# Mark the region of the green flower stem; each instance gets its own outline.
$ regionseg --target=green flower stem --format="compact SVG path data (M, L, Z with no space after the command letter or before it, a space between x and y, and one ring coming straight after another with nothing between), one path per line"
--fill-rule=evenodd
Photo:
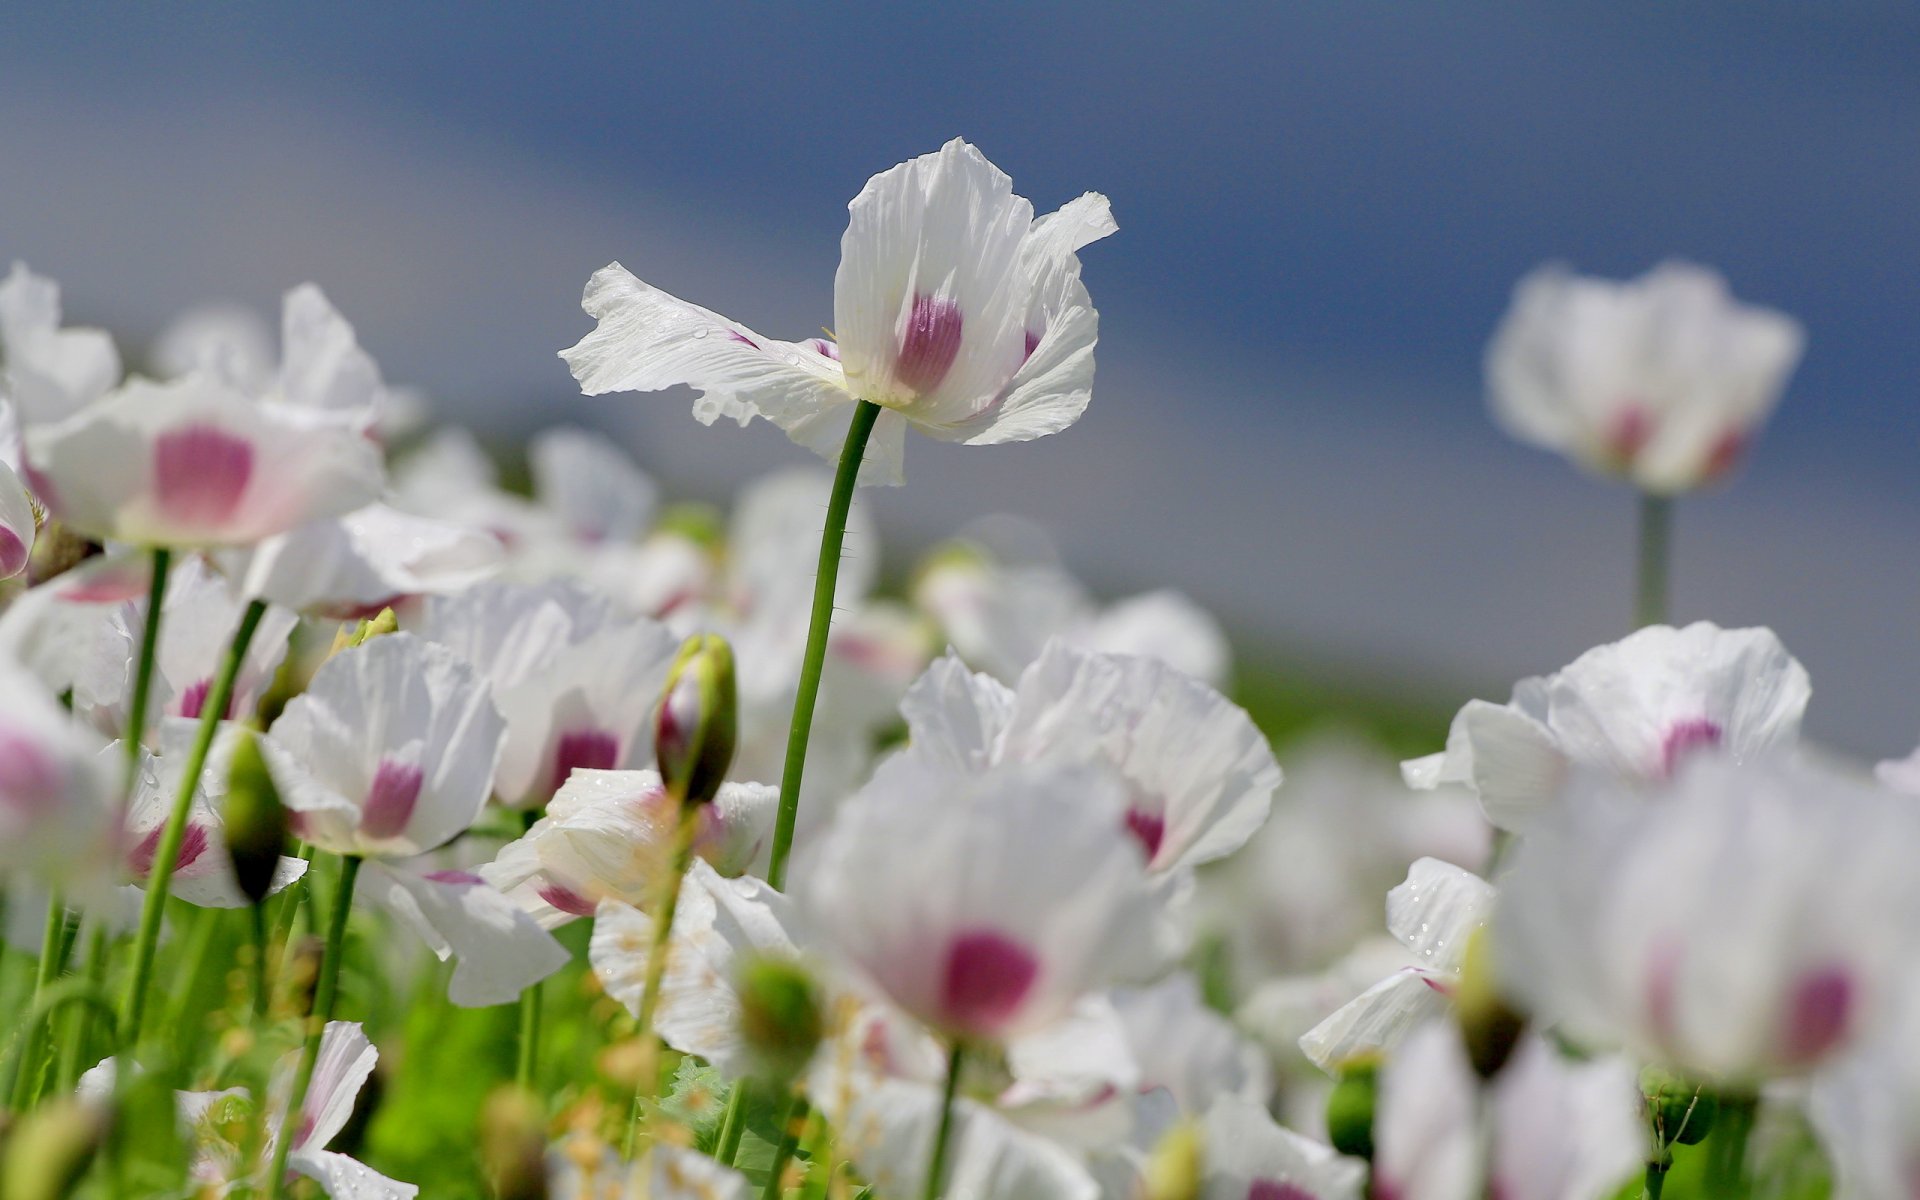
M732 1087L713 1153L714 1159L727 1167L734 1166L745 1125L745 1113L752 1100L753 1083L750 1077L742 1076Z
M94 1010L91 1005L83 1005L75 1015L72 1027L65 1038L56 1079L59 1093L64 1094L73 1090L83 1069L83 1064L96 1060L91 1058ZM91 922L87 953L86 980L95 990L103 990L110 948L106 924L96 919Z
M287 1159L301 1124L301 1112L316 1066L326 1025L332 1016L344 950L345 936L357 876L361 862L359 856L343 856L334 906L320 967L312 1013L308 1016L305 1044L276 1142L267 1182L270 1200L278 1200L284 1192Z
M1638 544L1635 621L1636 628L1668 622L1672 504L1671 498L1643 492L1639 498Z
M252 984L252 1019L257 1026L268 1014L271 997L271 987L268 965L270 945L266 910L263 902L249 905L249 910L253 943Z
M637 1015L639 1034L646 1042L645 1064L635 1090L625 1148L629 1160L634 1156L648 1103L654 1099L658 1091L660 1050L653 1033L653 1021L664 976L671 931L685 874L689 866L700 817L699 806L693 806L682 811L675 836L670 876L662 882L659 897L655 900L646 975Z
M122 738L125 761L122 801L124 813L130 804L138 776L157 651L165 592L170 569L171 551L164 547L157 547L151 551L150 581L141 643L133 687L129 700L128 717Z
M1666 1178L1672 1164L1671 1158L1663 1154L1658 1160L1649 1160L1646 1165L1644 1176L1644 1200L1661 1200Z
M958 1082L964 1065L965 1041L956 1040L950 1051L940 1119L933 1145L922 1195L924 1200L939 1200L946 1168Z
M63 896L56 889L48 897L48 910L30 1003L37 1006L58 976L64 963L65 930L67 917ZM20 1056L21 1070L14 1083L11 1106L15 1112L24 1111L29 1105L37 1088L41 1050L38 1021L30 1019L24 1024Z
M251 639L268 605L257 599L248 605L202 707L195 743L186 760L177 793L149 872L129 985L122 1006L121 1034L128 1045L139 1041L160 926L171 879L183 840L192 802L221 718L228 706Z
M768 1177L761 1193L761 1200L780 1200L783 1193L783 1177L798 1145L801 1132L807 1124L810 1116L810 1107L804 1096L796 1091L791 1097L781 1123L781 1135Z
M521 1088L531 1091L538 1063L538 1053L542 1016L542 981L535 981L522 992L519 1000L520 1020L516 1081Z
M1742 1200L1750 1194L1750 1179L1747 1172L1748 1142L1757 1116L1758 1098L1752 1095L1722 1094L1713 1128L1705 1144L1708 1155L1706 1178L1708 1193L1718 1200Z
M767 879L776 890L782 888L795 827L806 754L825 657L846 525L865 448L881 408L867 401L857 402L835 474L820 547L808 635L791 723L780 787L778 812Z
M833 1130L822 1114L816 1110L809 1121L805 1143L809 1165L807 1177L801 1192L801 1200L827 1200L836 1169Z
M186 1023L195 1010L193 1002L212 955L220 912L216 909L200 909L195 913L193 929L180 973L176 979L172 1002L166 1017L169 1034L181 1046L191 1048L197 1045L200 1029L193 1029L190 1036Z
M310 888L311 868L316 851L310 843L300 843L295 856L309 868L283 890L273 925L271 944L283 947L281 967L283 971L293 952L293 930L304 900Z

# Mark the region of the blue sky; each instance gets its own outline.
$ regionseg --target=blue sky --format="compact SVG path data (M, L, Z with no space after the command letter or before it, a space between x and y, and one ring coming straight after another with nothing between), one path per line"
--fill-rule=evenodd
M1484 342L1517 276L1550 257L1602 274L1633 274L1672 254L1719 266L1740 295L1790 311L1808 325L1811 350L1751 471L1682 513L1679 614L1775 624L1815 672L1815 728L1844 745L1890 753L1920 730L1920 557L1911 550L1920 513L1920 14L1901 5L1442 5L944 6L940 8L446 4L63 8L17 3L0 12L0 251L63 278L75 310L141 337L186 303L225 296L269 306L284 287L312 277L354 318L392 376L426 385L444 415L512 432L562 418L607 424L663 475L705 486L791 459L776 434L713 434L686 422L682 398L581 402L552 354L583 332L578 287L605 260L776 334L802 336L827 319L844 204L870 173L963 133L1045 209L1091 187L1110 194L1123 232L1085 255L1102 322L1101 386L1083 427L1037 447L995 452L913 447L906 492L875 498L881 518L903 538L930 537L994 506L1047 520L1075 564L1119 587L1178 582L1247 628L1388 674L1448 678L1485 693L1617 634L1624 619L1628 498L1500 437L1485 419L1478 372Z

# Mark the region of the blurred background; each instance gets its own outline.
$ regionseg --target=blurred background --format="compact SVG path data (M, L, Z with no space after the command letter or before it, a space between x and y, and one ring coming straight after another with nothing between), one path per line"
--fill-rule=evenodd
M965 135L1045 211L1089 188L1109 194L1122 231L1082 256L1103 327L1094 407L1069 434L1007 449L910 443L907 488L869 496L897 562L984 512L1015 511L1045 524L1075 571L1114 594L1171 583L1220 613L1240 644L1243 671L1305 706L1360 695L1440 714L1627 632L1634 511L1630 494L1501 437L1485 415L1480 356L1517 277L1547 258L1621 277L1679 255L1719 267L1740 297L1789 311L1809 327L1809 353L1750 465L1722 491L1682 503L1678 518L1675 617L1773 625L1814 675L1810 731L1846 750L1883 757L1912 748L1920 717L1920 10L1908 4L1491 5L1465 15L1436 5L970 6L391 4L89 7L13 2L0 9L0 265L17 257L65 285L69 319L112 327L133 355L180 308L220 298L274 311L286 287L319 281L395 381L425 388L438 419L468 423L500 445L562 420L607 429L676 493L721 499L736 482L804 454L770 426L705 430L689 419L687 394L582 398L555 354L590 328L577 303L590 271L616 258L650 282L779 337L804 338L829 321L844 206L871 173Z

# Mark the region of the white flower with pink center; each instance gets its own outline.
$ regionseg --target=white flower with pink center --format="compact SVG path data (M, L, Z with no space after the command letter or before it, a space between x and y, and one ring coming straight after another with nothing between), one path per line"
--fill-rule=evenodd
M10 664L0 663L0 879L11 881L28 876L56 885L65 884L74 872L91 871L110 844L118 793L114 765L103 756L104 740L75 721L35 677Z
M504 560L499 541L486 532L403 512L378 502L343 516L309 523L248 548L219 553L216 561L244 596L265 599L292 610L343 619L366 617L420 595L458 592L494 576Z
M650 718L680 640L653 620L621 615L610 602L570 583L556 581L538 585L487 583L458 595L430 599L420 630L424 638L450 647L481 670L506 721L506 741L493 784L501 802L520 808L544 806L577 769L612 770L646 760L651 754Z
M169 895L201 907L243 908L252 902L238 885L227 848L221 809L232 748L231 740L223 737L213 748L193 796L169 885ZM126 818L123 842L126 869L134 885L144 888L153 868L160 841L180 786L180 777L196 730L193 724L178 721L165 728L161 756L145 755ZM304 874L309 864L299 859L280 856L268 892L276 894Z
M830 458L837 456L857 399L884 406L861 472L863 482L898 483L907 426L942 440L981 445L1026 440L1061 431L1078 418L1090 399L1098 318L1080 278L1078 249L1116 230L1105 197L1091 192L1037 221L1028 201L1012 194L1011 181L970 145L959 140L873 177L852 203L834 288L836 340L777 341L652 288L615 263L593 275L582 306L600 325L563 355L586 394L658 390L686 383L702 394L694 413L701 420L766 418L800 443Z
M1282 775L1266 740L1245 712L1209 687L1154 659L1089 652L1053 641L1011 689L982 674L972 673L952 654L936 662L910 690L901 707L910 732L909 755L952 770L979 771L1001 763L1097 761L1112 768L1127 786L1110 819L1138 842L1154 875L1169 875L1224 856L1243 845L1266 818Z
M1804 346L1800 324L1776 311L1736 303L1718 274L1690 264L1669 262L1625 284L1575 275L1560 266L1543 267L1523 279L1486 355L1493 416L1515 438L1565 455L1589 471L1626 478L1645 491L1669 495L1720 479L1737 464L1778 401Z
M1919 946L1920 898L1910 856L1920 829L1910 803L1832 769L1785 760L1740 765L1708 759L1691 765L1651 800L1603 777L1583 778L1569 803L1521 842L1503 882L1493 924L1495 965L1507 987L1543 1022L1555 1022L1574 1039L1619 1047L1697 1078L1743 1085L1817 1068L1876 1028Z
M1504 829L1520 831L1554 804L1571 768L1588 768L1649 785L1672 777L1689 757L1706 754L1742 761L1795 744L1811 690L1807 672L1768 628L1724 630L1706 621L1683 627L1649 626L1618 642L1592 649L1555 674L1520 681L1507 705L1473 700L1454 717L1444 752L1404 764L1405 779L1417 789L1458 783L1475 791L1490 821Z
M59 287L53 280L35 275L17 261L0 287L0 389L18 406L22 425L35 426L57 422L87 406L111 389L121 378L121 359L109 335L100 329L62 327Z
M1433 1021L1414 1032L1389 1060L1380 1076L1374 1133L1376 1148L1371 1194L1378 1200L1477 1200L1485 1195L1505 1200L1608 1200L1641 1171L1650 1148L1635 1070L1625 1060L1612 1056L1574 1063L1539 1036L1524 1037L1492 1085L1484 1110L1490 1130L1477 1117L1481 1089L1469 1065L1458 1029L1450 1021Z
M512 897L547 929L593 913L601 902L614 899L638 907L652 907L663 875L670 871L680 814L655 771L610 771L576 769L525 836L507 845L478 874ZM777 788L759 784L725 783L711 802L699 806L695 853L723 876L738 876L750 868L770 838L778 799Z
M28 430L29 477L36 494L58 519L90 537L142 545L213 547L247 545L311 521L347 513L376 499L384 478L379 451L351 422L336 415L279 403L259 403L206 376L190 376L164 385L137 379L61 423Z
M1142 980L1164 965L1171 950L1157 895L1144 873L1141 848L1112 817L1122 806L1121 785L1107 773L1084 767L1023 763L970 774L938 769L908 758L895 758L840 810L806 871L801 896L804 908L850 963L906 1012L950 1037L999 1042L1043 1027L1064 1017L1082 995L1114 984Z
M1839 1186L1835 1194L1848 1200L1910 1200L1920 1179L1920 1008L1913 993L1914 979L1908 978L1906 992L1886 1027L1812 1078L1809 1109L1813 1125L1835 1169Z

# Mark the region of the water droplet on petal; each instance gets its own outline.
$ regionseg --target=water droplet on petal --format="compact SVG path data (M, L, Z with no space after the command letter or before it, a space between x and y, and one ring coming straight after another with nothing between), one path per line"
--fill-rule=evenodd
M700 327L695 330L693 335L696 340L708 337L709 331L706 327Z

